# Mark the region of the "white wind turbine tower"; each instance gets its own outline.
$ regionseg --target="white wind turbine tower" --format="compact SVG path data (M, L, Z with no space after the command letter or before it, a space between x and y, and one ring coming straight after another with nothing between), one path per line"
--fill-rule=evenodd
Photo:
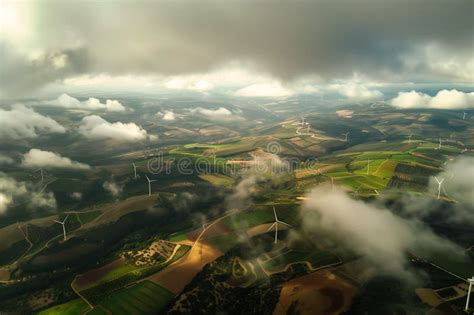
M67 215L62 222L57 220L54 220L54 222L62 225L63 233L63 237L65 242L67 239L66 232L65 223L68 217L68 215Z
M442 140L440 137L439 140L438 150L440 150L442 146Z
M348 132L344 134L345 137L344 142L347 142L348 140L348 136L349 132Z
M40 171L41 179L42 182L44 179L44 177L43 168L38 168L40 169L35 170L35 172Z
M438 193L437 198L439 201L440 197L440 196L442 184L444 182L445 178L439 179L435 176L435 180L437 181L438 185Z
M463 119L464 121L467 113L464 111L463 112Z
M408 143L411 144L411 139L413 134L410 134L408 137Z
M145 175L146 179L147 179L148 183L149 196L151 196L151 182L154 182L158 180L150 180L147 175Z
M275 207L273 205L273 210L275 219L274 223L267 229L267 232L271 230L274 226L275 228L275 238L274 243L277 244L278 234L278 224L282 224L287 226L290 227L292 226L284 222L279 220L276 213Z
M217 164L216 163L216 153L214 152L213 151L211 155L213 159L213 165Z
M137 167L135 163L133 161L132 164L134 171L134 179L138 178L137 177Z
M467 299L465 309L466 313L467 312L469 308L470 295L472 290L472 287L474 283L474 277L473 277L469 279L467 279L467 280L469 284L469 287L467 295Z

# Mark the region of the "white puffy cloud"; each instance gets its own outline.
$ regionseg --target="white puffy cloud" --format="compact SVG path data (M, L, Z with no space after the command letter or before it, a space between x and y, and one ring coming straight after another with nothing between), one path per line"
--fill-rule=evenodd
M168 111L168 110L164 112L162 119L166 121L172 121L176 119L176 118L175 114L171 111Z
M143 128L133 123L125 123L119 122L111 123L97 115L91 115L83 118L79 127L79 132L87 138L99 140L110 139L126 141L137 141L144 140L148 137L152 139Z
M200 107L198 107L196 108L191 110L191 112L196 112L206 116L228 116L232 115L232 112L229 110L223 107L219 107L218 109L208 109Z
M11 204L12 200L11 196L9 196L1 192L0 195L0 214L4 213L10 204Z
M40 114L31 109L19 104L12 106L11 110L0 109L0 138L14 139L35 138L41 133L65 133L66 131L64 127L51 118Z
M29 207L32 208L32 207L47 208L55 208L57 207L57 203L53 193L51 192L32 192L31 194L31 198Z
M330 85L330 89L337 91L340 94L350 99L357 100L361 100L365 101L383 99L383 93L377 90L372 90L368 89L365 85L354 83L348 83L346 84L338 84Z
M284 87L279 83L256 83L240 89L235 92L235 96L246 97L286 97L295 94L295 91Z
M4 213L8 210L8 207L12 205L16 199L23 201L27 198L28 199L26 204L28 208L32 209L39 208L56 208L56 202L53 192L48 192L36 191L33 185L23 182L16 181L15 179L0 171L0 215Z
M194 114L199 114L204 116L212 120L227 121L238 120L242 119L242 118L226 108L222 107L220 107L216 109L209 109L200 107L196 107L198 108L189 109L190 112Z
M206 80L194 80L183 77L181 78L174 78L170 80L165 82L164 86L169 89L178 89L189 90L202 91L206 91L210 90L214 88L214 84L213 84Z
M310 233L321 233L330 238L363 255L382 271L396 272L401 275L408 275L404 267L406 260L406 251L419 249L428 250L435 250L462 257L463 253L462 249L449 241L438 236L418 220L414 219L407 219L397 216L387 209L352 199L343 191L337 188L323 187L319 186L310 193L301 213L303 225L303 229Z
M90 169L89 165L74 161L66 157L62 157L60 154L48 151L44 151L37 149L30 149L23 157L22 164L24 167L33 168L37 168L41 167L46 168L52 168L75 169Z
M102 186L106 190L113 196L115 197L119 196L122 192L123 191L123 187L116 183L116 182L112 180L110 181L105 181Z
M352 116L354 112L355 111L345 109L343 110L337 110L336 113L337 116L343 118L352 118Z
M459 224L463 226L474 226L474 180L474 157L466 156L460 156L446 165L443 171L435 175L439 180L443 180L441 192L441 198L446 198L456 201L448 204L437 200L438 184L434 176L430 177L427 189L427 194L423 197L414 198L410 194L399 200L403 204L403 208L408 215L414 215L424 218L435 214L438 218L443 217L449 224Z
M74 192L71 194L71 198L75 200L81 200L83 195L82 192Z
M49 101L45 101L38 103L42 105L58 106L56 107L70 108L90 110L102 110L109 111L122 112L127 109L119 102L120 101L107 99L104 104L99 99L91 97L85 101L81 101L67 94L61 94L57 99Z
M13 201L14 196L18 196L26 193L27 191L26 186L22 183L18 182L12 178L8 177L4 172L0 172L0 214L4 213L8 207Z
M451 109L474 108L474 92L467 93L454 89L450 90L441 90L434 96L419 92L413 90L409 92L399 92L397 97L393 98L390 102L391 105L400 108L423 108L446 109Z

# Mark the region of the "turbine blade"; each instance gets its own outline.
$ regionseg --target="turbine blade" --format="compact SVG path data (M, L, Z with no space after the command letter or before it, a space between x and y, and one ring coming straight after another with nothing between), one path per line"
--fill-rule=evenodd
M275 208L273 205L273 209L275 220L275 221L279 221L278 220L276 212Z
M52 221L59 224L64 224L61 222L56 220Z
M271 230L277 223L275 221L267 230L267 232Z
M64 224L68 218L69 214L68 216L67 214L63 221Z
M291 227L291 225L287 223L282 221L278 221L278 223L285 225L289 227Z
M150 180L146 174L145 176L148 181L149 183L150 181Z

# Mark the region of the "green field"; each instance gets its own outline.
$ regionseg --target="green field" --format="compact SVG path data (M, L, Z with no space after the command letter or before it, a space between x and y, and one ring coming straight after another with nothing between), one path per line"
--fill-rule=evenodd
M130 287L124 288L117 291L100 301L100 305L105 309L115 315L126 314L156 314L171 301L174 297L173 293L170 292L158 285L150 281L146 280Z
M161 263L150 266L139 268L132 266L134 269L126 271L128 267L121 268L122 266L112 271L112 276L107 275L108 281L101 280L94 286L81 291L81 294L89 301L95 305L100 303L100 301L109 296L115 294L115 293L140 280L159 272L165 268L170 264L184 256L190 248L190 246L181 245L171 260L165 263Z
M167 240L171 242L177 242L181 241L186 240L188 239L187 234L190 231L186 231L182 232L177 232L172 234L167 237Z
M218 174L203 174L198 177L202 179L206 181L207 181L216 186L229 187L233 185L235 181L230 177L224 175Z
M121 265L107 273L104 277L99 280L95 285L98 285L118 278L134 270L140 269L132 264L126 263L122 265Z
M274 218L273 213L269 211L259 210L250 210L246 211L241 211L236 214L226 218L223 220L221 222L231 229L238 229L247 228L272 221Z
M89 308L89 307L86 302L79 298L77 298L66 303L54 306L40 312L39 315L51 315L55 314L68 315L73 315L82 314L86 312Z
M77 214L77 215L79 219L82 224L85 224L92 221L96 218L101 214L101 211L88 211L90 212L78 213Z
M234 233L231 234L221 235L206 239L206 241L207 241L217 248L223 253L227 252L229 250L238 243L238 236Z

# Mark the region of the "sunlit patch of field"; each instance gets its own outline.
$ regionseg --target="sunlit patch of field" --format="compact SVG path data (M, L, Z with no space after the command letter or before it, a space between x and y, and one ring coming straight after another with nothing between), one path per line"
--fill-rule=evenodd
M339 314L348 310L355 295L357 290L350 282L336 275L331 270L321 270L292 280L283 284L278 303L273 313L275 315L280 315L287 314L291 310L298 314L319 315L331 315Z
M189 283L200 270L207 264L213 261L222 255L222 253L214 247L200 242L197 248L193 247L184 258L169 266L163 270L148 279L152 281L172 292L176 294L182 291L185 285Z
M79 292L93 286L98 285L119 277L137 268L132 265L127 263L124 258L120 258L99 268L87 271L86 273L76 276L72 284Z
M248 229L247 230L246 232L249 237L251 237L263 234L268 232L268 230L272 225L274 223L264 223L266 224L262 224L255 226L254 226ZM281 225L281 223L278 227L279 230L285 230L289 228L285 225Z
M234 179L228 176L223 175L219 174L202 174L198 177L216 186L229 187L230 187L235 183Z
M328 173L335 172L339 170L346 170L345 165L341 164L335 164L331 165L325 164L322 164L318 165L313 168L305 168L299 169L295 171L295 176L297 180L306 177L311 176L320 175Z
M39 315L55 315L59 314L72 315L83 314L89 310L89 306L86 302L79 298L77 298L62 304L54 306L40 312Z

